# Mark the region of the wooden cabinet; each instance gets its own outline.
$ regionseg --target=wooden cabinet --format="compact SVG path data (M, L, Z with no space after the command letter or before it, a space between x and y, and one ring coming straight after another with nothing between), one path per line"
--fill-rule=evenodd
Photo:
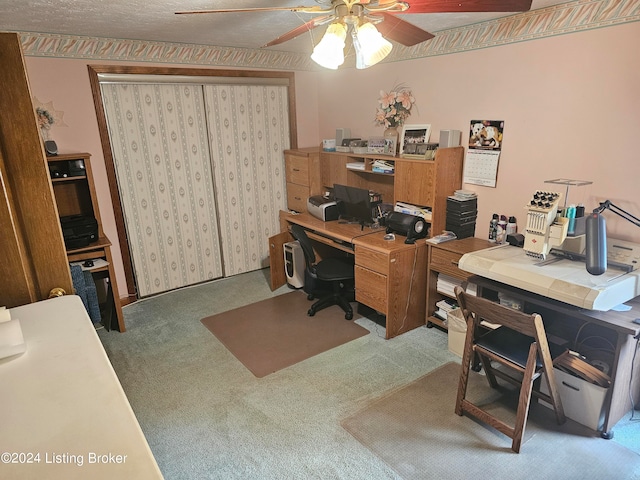
M291 210L298 212L307 212L307 199L313 195L322 194L320 177L319 156L319 150L316 148L307 148L307 149L285 150L285 162L287 197L287 207Z
M438 148L434 160L412 159L385 155L326 152L320 152L321 190L331 187L336 183L373 190L381 194L384 202L389 203L403 202L430 208L432 212L431 221L430 236L439 235L446 227L446 199L462 186L462 171L464 147ZM394 173L380 173L372 171L372 165L375 160L382 160L394 164ZM361 170L351 169L346 165L358 162L363 164Z
M354 240L355 250L355 297L357 301L372 308L386 317L386 339L392 338L424 324L425 314L425 272L427 260L427 248L424 241L406 245L400 237L391 242L384 240L382 233L359 237Z
M42 141L40 137L25 68L18 33L0 33L0 112L0 226L0 305L13 307L47 299L52 289L59 288L71 293L73 287L64 247L63 239L49 178Z
M102 322L106 329L111 329L114 324L113 318L115 314L115 327L122 332L126 331L117 286L111 251L111 242L104 234L97 200L89 153L72 153L46 157L51 177L51 182L58 211L60 217L74 216L78 215L87 216L92 216L97 220L98 234L97 240L83 246L70 246L66 250L68 262L84 262L88 260L94 261L95 266L89 268L95 280L106 278L108 282L105 305Z
M428 253L427 283L426 298L427 305L426 310L426 320L427 326L436 325L446 329L445 322L433 314L437 311L436 303L445 298L454 298L451 296L437 291L438 274L442 274L447 275L460 281L460 283L467 281L473 274L462 270L458 268L458 263L460 259L465 253L495 246L495 244L485 240L473 237L446 242L439 244L432 244L427 242L429 252Z
M439 148L433 160L412 159L386 155L333 152L324 152L318 147L285 151L285 158L287 189L287 204L289 209L298 212L307 212L306 204L309 196L321 194L336 183L371 190L381 194L384 202L394 204L398 201L431 208L432 212L430 236L441 234L446 224L446 198L461 188L464 147ZM383 160L394 164L394 174L372 172L372 165L375 160ZM349 163L361 163L363 168L359 170L348 168Z

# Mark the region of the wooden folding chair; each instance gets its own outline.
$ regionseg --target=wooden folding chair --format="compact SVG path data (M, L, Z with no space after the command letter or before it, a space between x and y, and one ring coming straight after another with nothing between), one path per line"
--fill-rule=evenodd
M532 393L553 406L558 424L564 423L566 419L559 394L556 388L552 358L562 353L566 350L553 345L553 356L550 350L541 316L537 314L526 314L479 297L467 294L460 287L456 287L455 293L467 323L467 329L455 409L456 414L461 416L466 412L501 432L512 439L512 451L519 453L528 415ZM520 388L515 425L511 426L469 401L466 397L470 366L475 353L478 355L490 386L494 389L498 387L496 376ZM543 374L547 383L549 395L545 394L534 388L534 381ZM501 326L486 333L482 333L479 327L481 320ZM510 374L505 368L496 369L492 366L493 361L511 370Z

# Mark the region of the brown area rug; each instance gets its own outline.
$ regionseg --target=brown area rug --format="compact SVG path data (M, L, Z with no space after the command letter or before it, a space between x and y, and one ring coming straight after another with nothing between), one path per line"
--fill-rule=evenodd
M312 303L302 291L295 291L202 319L204 326L212 332L240 362L244 364L256 377L260 378L365 335L370 331L351 321L345 320L343 311L337 306L329 307L318 312L312 317L307 316L307 311Z
M552 411L544 406L532 403L523 444L519 455L511 451L511 439L467 416L459 417L454 411L460 365L456 363L448 363L408 385L386 395L342 422L343 427L405 479L471 479L476 480L561 479L640 479L640 456L613 441L601 439L598 433L568 419L564 425L558 426ZM496 391L490 388L484 376L471 371L468 395L475 401L486 399L486 407L492 408L504 421L513 422L517 397L508 400L509 405L496 401Z

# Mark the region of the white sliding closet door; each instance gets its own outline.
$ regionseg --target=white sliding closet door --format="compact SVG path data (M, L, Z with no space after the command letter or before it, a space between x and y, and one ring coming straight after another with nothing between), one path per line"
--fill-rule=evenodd
M210 148L213 163L225 272L226 276L267 267L269 253L268 238L279 231L279 211L286 208L286 187L283 150L290 147L287 86L269 85L204 85L208 121Z
M223 276L214 188L212 175L202 86L185 84L142 84L102 83L101 87L127 233L139 295L142 297Z

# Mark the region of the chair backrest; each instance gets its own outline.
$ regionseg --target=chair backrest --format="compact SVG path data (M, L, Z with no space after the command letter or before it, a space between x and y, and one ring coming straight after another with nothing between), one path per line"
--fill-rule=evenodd
M291 233L294 238L299 242L302 248L305 258L307 268L310 269L315 264L316 260L315 254L310 240L305 231L304 228L294 223L291 227Z
M548 359L550 355L549 347L543 323L542 318L539 314L527 314L509 307L504 306L484 298L468 294L459 287L455 287L455 292L459 305L462 310L467 323L467 335L473 335L479 322L483 319L492 324L500 325L528 336L534 338L536 342L540 359L543 351ZM545 364L545 368L550 367Z

